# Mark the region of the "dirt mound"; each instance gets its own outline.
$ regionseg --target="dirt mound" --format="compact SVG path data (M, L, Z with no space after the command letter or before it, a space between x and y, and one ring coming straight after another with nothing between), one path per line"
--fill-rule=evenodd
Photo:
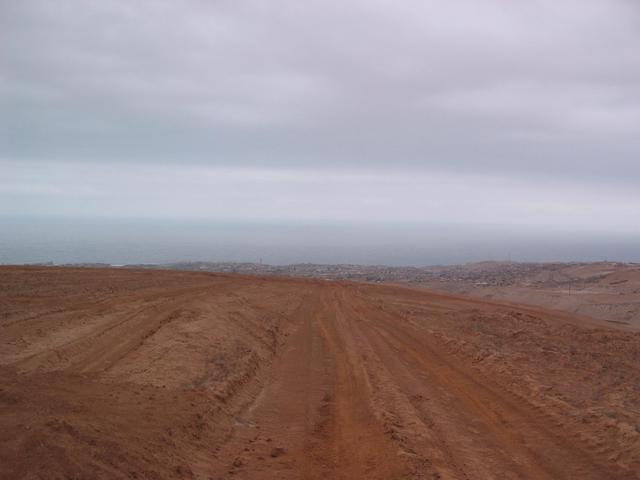
M4 267L0 269L0 478L159 478L344 479L437 478L635 479L640 471L640 333L586 325L578 317L396 287L185 272Z

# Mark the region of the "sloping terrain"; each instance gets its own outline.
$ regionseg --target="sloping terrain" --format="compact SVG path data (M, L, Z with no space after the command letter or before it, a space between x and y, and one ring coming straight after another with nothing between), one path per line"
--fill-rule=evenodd
M640 479L640 333L584 323L582 318L525 307L509 306L406 288L314 280L246 277L220 274L139 270L2 267L0 271L0 478L19 478L380 479Z
M312 264L273 265L250 263L182 262L163 265L140 265L135 268L169 269L253 275L316 278L418 286L434 290L522 304L530 304L569 312L640 330L640 263L599 262L583 263L567 262L530 263L487 261L467 264L424 267L336 264L332 265Z
M474 264L446 267L432 267L435 278L420 278L417 283L430 289L504 301L530 304L556 309L587 316L640 331L640 265L611 262L585 263L535 263L483 262Z

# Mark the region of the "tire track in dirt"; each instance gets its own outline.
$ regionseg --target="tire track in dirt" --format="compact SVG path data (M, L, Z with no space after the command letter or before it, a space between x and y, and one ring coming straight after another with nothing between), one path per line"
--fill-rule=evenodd
M488 379L475 379L464 366L453 364L454 359L440 351L436 342L425 333L418 331L403 319L379 310L369 312L367 326L382 340L378 344L382 350L386 343L388 365L394 365L394 358L399 359L406 373L414 379L414 384L403 385L409 391L426 391L431 400L415 406L420 409L427 409L449 443L455 445L455 458L465 459L462 469L471 478L492 478L492 472L500 471L505 478L591 479L614 478L638 478L620 471L612 465L604 465L594 458L585 445L581 446L570 432L564 431L565 425L555 425L537 410L521 401L516 405L512 394L491 387ZM343 302L353 308L360 301L351 293L343 292ZM397 378L407 378L399 371Z
M326 416L323 407L332 382L326 344L320 333L316 319L322 312L319 298L315 295L309 295L295 312L296 323L289 334L287 343L272 367L263 389L245 409L237 414L235 433L214 455L223 462L209 473L215 478L271 478L276 475L280 478L299 478L300 472L305 472L305 478L314 478L312 473L316 470L314 459L318 458L316 438L321 435L321 426Z
M582 423L552 405L556 397L542 395L529 402L520 384L491 377L493 373L544 372L545 351L571 350L551 337L554 331L542 318L519 319L509 313L513 308L393 287L331 282L156 272L143 278L151 286L131 291L123 288L107 301L94 301L100 295L82 286L92 301L80 295L74 300L83 312L70 308L66 317L60 303L38 299L42 310L59 312L48 319L56 325L53 338L29 342L31 331L47 323L46 316L12 324L23 313L14 307L0 328L16 342L24 332L24 348L1 353L0 424L0 458L13 478L30 478L36 466L64 477L116 478L277 479L469 480L482 479L639 479L633 462L638 459L632 421L640 409L631 396L622 397L626 424L611 420L606 431L597 424ZM129 271L111 272L108 281L100 278L101 271L44 270L41 278L63 279L66 291L89 278L98 292L113 292L115 281L138 282ZM534 352L539 357L502 369L487 358L486 350L526 336L521 351L503 348L503 356ZM634 366L634 336L619 331L610 344L624 346L626 357L608 353L618 379L621 365ZM579 394L593 418L609 404L586 389ZM585 337L610 337L614 333L585 330ZM468 353L480 352L481 364L474 367ZM479 350L461 348L473 339ZM628 384L615 395L621 395L637 387ZM604 443L606 438L623 439L612 446ZM19 304L6 296L5 305ZM20 303L25 295L17 288ZM501 334L501 343L490 343Z
M129 313L123 317L117 314L97 313L105 319L98 330L94 329L79 338L73 338L63 344L28 357L15 365L26 371L33 365L41 366L46 365L45 369L58 369L61 362L67 370L81 373L108 369L140 346L148 338L170 321L178 319L181 315L180 308L191 303L199 297L208 294L208 288L199 287L195 289L186 289L177 293L178 300L159 295L153 299L153 303L136 309L133 305L138 305L141 301L132 301L131 309L123 308ZM149 302L151 298L145 297L145 302ZM128 310L135 310L131 314Z
M598 458L576 439L576 435L515 395L469 373L468 366L441 350L438 340L409 322L386 311L357 293L357 287L327 284L315 289L305 308L295 312L301 323L274 369L271 384L265 388L238 427L241 434L230 438L227 448L234 452L224 470L230 478L265 479L271 478L474 479L478 478L531 479L632 479L636 476Z
M339 308L335 289L324 290L323 301L327 314L321 317L321 328L335 363L336 384L333 394L332 411L331 448L335 461L334 478L372 478L377 479L396 478L403 473L404 467L398 453L398 446L386 435L382 420L376 415L372 401L372 384L365 365L365 361L355 339L349 331L348 320Z

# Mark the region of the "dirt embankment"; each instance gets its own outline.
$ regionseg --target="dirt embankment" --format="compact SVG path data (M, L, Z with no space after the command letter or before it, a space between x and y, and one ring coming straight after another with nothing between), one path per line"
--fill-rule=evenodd
M640 470L640 333L582 326L578 317L386 286L175 272L5 267L0 270L0 478L133 478L356 479L435 478L636 479Z

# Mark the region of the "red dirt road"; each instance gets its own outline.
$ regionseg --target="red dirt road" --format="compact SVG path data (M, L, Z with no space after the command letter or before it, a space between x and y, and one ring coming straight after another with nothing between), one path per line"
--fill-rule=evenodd
M578 317L388 286L175 272L5 267L0 268L0 478L402 479L640 479L640 333L582 325Z

